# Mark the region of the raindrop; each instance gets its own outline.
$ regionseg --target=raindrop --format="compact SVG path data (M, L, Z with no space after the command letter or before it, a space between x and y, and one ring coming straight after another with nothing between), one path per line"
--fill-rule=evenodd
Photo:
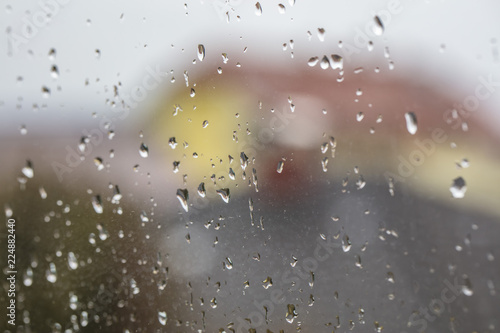
M323 42L325 38L325 29L323 28L318 28L318 37L321 42Z
M248 158L244 152L241 152L240 157L240 158L241 167L244 171L248 165Z
M361 122L363 120L364 116L363 112L359 112L356 116L356 120L359 122Z
M96 166L98 171L100 171L104 169L104 166L102 158L98 157L94 158L94 163Z
M26 135L27 133L27 129L25 125L21 125L19 129L20 130L20 134L22 135Z
M414 112L408 112L404 114L406 115L405 116L407 129L410 134L413 135L417 132L417 120L416 116Z
M49 269L46 272L46 279L51 283L55 283L57 280L57 276L56 267L54 263L50 263L49 265Z
M329 68L330 66L330 62L327 56L325 56L321 59L320 66L323 70L324 70Z
M257 2L255 5L255 13L257 16L261 16L262 14L262 8L260 2Z
M235 175L236 177L235 173L231 167L229 170L229 177L231 180L235 180Z
M281 14L285 14L286 10L286 7L282 4L278 4L279 9L279 13Z
M48 56L50 61L54 61L56 56L56 50L53 48L49 50Z
M194 89L195 88L191 88L190 92L190 96L191 98L195 97L196 93Z
M51 92L49 88L45 86L42 86L41 90L42 92L42 97L45 98L49 98L51 94Z
M31 161L29 159L26 163L26 166L22 168L22 173L28 178L33 178L34 176L34 172Z
M180 170L179 169L180 161L174 161L173 164L173 172L176 173Z
M352 245L347 234L346 234L342 240L342 248L344 252L348 252L351 248L351 244Z
M216 191L220 196L225 203L228 203L230 199L230 193L229 188L224 188Z
M31 267L28 267L23 277L23 281L24 285L28 287L32 285L33 281L33 271Z
M51 68L50 72L52 77L52 78L57 79L59 76L59 71L57 66L55 65L54 64Z
M187 213L188 211L188 205L187 201L189 197L187 189L177 189L176 195L183 208Z
M86 311L82 311L80 317L80 323L82 327L86 327L88 324L89 323L88 318L88 312Z
M453 180L453 183L450 188L450 192L451 192L453 197L456 198L463 198L467 189L465 181L462 177L458 177Z
M327 172L328 158L329 157L324 157L321 162L322 166L323 172Z
M96 49L95 52L95 56L98 60L99 59L101 55L101 51L98 49Z
M103 209L101 201L100 195L95 195L97 196L92 197L92 205L94 209L97 214L101 214L103 213Z
M308 61L308 65L311 67L313 67L318 63L319 59L318 57L311 57Z
M167 313L164 311L159 311L158 314L158 319L161 325L166 325L167 319Z
M228 61L228 57L227 53L222 53L222 57L224 65L225 63L226 65Z
M44 188L44 187L41 186L39 189L39 193L41 198L44 199L48 198L47 197L47 193Z
M284 166L284 161L279 161L277 167L277 171L278 173L282 173Z
M76 257L74 253L73 252L69 252L68 255L68 265L71 270L74 270L78 268L78 262Z
M332 54L331 57L332 60L331 65L332 69L338 69L342 71L343 69L343 59L340 55L334 54Z
M142 211L140 214L141 223L142 222L146 223L149 222L149 219L145 211Z
M201 182L198 187L198 192L199 196L203 198L204 197L206 196L206 191L204 182Z
M372 30L375 35L378 36L382 35L384 31L384 27L382 22L380 18L377 16L375 16L374 19L374 25L372 26Z
M473 291L472 283L471 282L468 277L465 276L464 279L464 283L462 286L461 290L464 295L468 296L472 296L474 292Z
M204 128L208 127L209 123L208 120L204 120L202 124L203 129Z
M272 283L272 278L268 276L263 282L263 287L266 289L270 288L272 286L273 282Z
M148 157L149 153L149 151L148 146L143 143L142 142L139 149L139 153L141 157L146 158Z
M177 144L175 137L171 137L168 142L171 148L174 149L176 148Z
M293 323L294 320L298 315L296 311L295 306L292 304L288 304L287 306L286 321L289 323Z
M205 57L205 48L203 44L198 44L197 51L198 55L198 59L201 61L203 61Z

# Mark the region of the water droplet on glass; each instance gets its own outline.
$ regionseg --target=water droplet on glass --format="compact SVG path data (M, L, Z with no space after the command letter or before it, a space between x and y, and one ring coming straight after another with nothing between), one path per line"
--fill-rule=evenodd
M363 112L359 112L356 116L356 120L359 122L363 120L364 116Z
M45 98L49 98L51 94L51 92L49 88L45 86L42 86L41 90L42 94L42 97Z
M141 157L146 158L148 157L149 153L149 151L148 146L143 143L142 142L139 149L139 153Z
M347 234L346 234L342 240L342 248L344 252L348 252L351 248L351 244L352 245Z
M336 54L332 54L331 56L332 62L331 60L331 65L332 69L336 69L343 70L343 59L340 55Z
M453 180L453 183L450 188L450 192L451 192L453 197L456 198L463 198L467 189L465 181L462 177L458 177Z
M244 152L241 152L240 157L240 158L241 167L244 171L248 165L248 158Z
M218 193L222 199L225 203L228 203L230 199L230 192L229 188L224 188L216 191L217 195Z
M284 161L280 161L278 162L277 171L278 173L282 173L284 166Z
M267 289L271 287L273 283L272 278L268 276L263 282L263 286L266 290Z
M405 112L405 117L407 129L410 134L413 135L417 132L417 120L416 116L414 112L407 112L406 114Z
M286 317L286 321L289 323L293 323L294 320L298 315L296 311L295 306L292 304L288 304L287 307Z
M204 182L201 182L198 187L198 193L200 197L205 197L206 195L206 191Z
M149 222L149 219L145 211L141 211L140 216L140 218L141 222L145 223Z
M467 296L471 296L474 294L472 284L471 282L467 276L464 276L464 283L462 286L461 290L463 294Z
M260 2L257 2L255 5L255 13L257 16L261 16L262 14L262 8Z
M26 163L26 166L22 168L22 173L28 178L33 178L34 176L34 170L32 166L32 164L30 160L29 159Z
M190 92L190 96L191 98L195 97L196 93L194 88L191 88Z
M51 283L55 283L57 280L57 276L56 267L54 263L50 263L49 265L49 269L46 272L46 279Z
M168 142L171 148L174 149L176 148L177 144L175 137L171 137Z
M59 71L57 66L55 65L54 64L51 68L50 72L52 77L52 78L57 79L59 75Z
M324 41L325 37L325 29L323 28L318 28L318 39L322 42Z
M279 13L281 14L285 14L286 10L286 7L282 4L278 4Z
M377 16L375 16L374 19L374 25L372 26L372 30L375 35L378 36L382 35L384 31L384 27L382 22L380 18Z
M56 55L56 51L53 47L52 50L51 48L48 54L49 60L51 61L55 60Z
M209 125L209 124L208 120L204 120L202 124L202 127L205 128Z
M23 281L24 285L28 287L32 285L33 281L33 271L31 267L28 267L26 270L26 271L23 276Z
M188 205L187 201L189 198L188 190L186 189L177 189L176 195L183 208L187 213L188 211Z
M319 58L317 57L311 57L308 61L308 65L311 67L313 67L319 62Z
M104 168L104 166L102 158L98 157L94 158L94 163L96 166L98 171L103 170Z
M68 255L68 265L71 270L74 270L78 268L78 262L76 257L74 253L73 252L69 252Z
M100 196L99 195L95 195L97 196L92 197L92 205L94 209L97 214L101 214L103 213L103 209Z
M201 61L203 61L205 57L205 48L203 44L198 44L197 51L198 55L198 59Z
M327 172L328 158L329 157L324 157L321 162L322 166L322 168L323 172Z

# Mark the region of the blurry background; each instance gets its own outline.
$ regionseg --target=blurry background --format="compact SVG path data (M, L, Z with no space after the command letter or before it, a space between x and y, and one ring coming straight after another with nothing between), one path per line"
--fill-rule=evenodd
M41 1L4 2L0 17L4 32L0 46L1 197L6 217L17 219L17 329L0 323L0 327L9 332L151 332L262 332L269 331L342 332L497 332L500 322L498 247L500 189L499 118L500 92L497 2L436 1L293 2L190 1L178 3ZM5 280L0 303L7 304Z

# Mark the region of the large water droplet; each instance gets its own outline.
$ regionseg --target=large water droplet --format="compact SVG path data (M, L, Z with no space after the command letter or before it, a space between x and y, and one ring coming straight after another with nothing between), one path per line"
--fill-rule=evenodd
M405 116L407 129L410 134L413 135L417 132L417 120L416 116L414 112L408 112L404 114L406 115Z
M57 280L57 276L56 267L54 263L50 263L49 265L49 269L46 272L46 279L51 283L55 283Z
M320 66L323 70L324 68L324 70L329 68L330 66L330 62L327 56L326 55L321 59Z
M463 198L467 189L465 181L462 177L458 177L453 180L453 183L450 188L450 192L451 192L453 197L456 198Z
M203 198L204 197L206 196L206 191L204 182L201 182L198 187L198 192L199 196Z
M278 173L282 173L284 166L284 161L280 161L278 162L277 171Z
M322 42L324 41L325 37L325 29L323 28L318 28L318 39Z

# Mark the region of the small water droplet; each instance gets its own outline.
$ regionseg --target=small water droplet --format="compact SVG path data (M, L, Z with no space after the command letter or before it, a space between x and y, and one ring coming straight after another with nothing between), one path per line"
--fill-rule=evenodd
M345 234L343 239L342 240L342 248L344 252L348 252L351 248L351 244L352 245L349 238L347 234Z
M187 201L189 198L188 190L186 189L177 189L176 195L178 199L181 204L182 208L187 212L188 212L188 205Z
M145 211L141 211L140 216L140 218L141 222L145 223L149 222L149 219Z
M204 182L201 182L198 187L198 193L200 197L204 198L206 195L206 191Z
M158 321L159 321L161 325L165 326L167 323L167 313L164 311L158 311Z
M143 143L142 142L139 149L139 153L141 157L146 158L149 156L149 150L148 146Z
M323 28L318 28L318 39L322 42L324 41L325 37L325 29Z
M33 281L33 271L31 267L28 267L26 270L26 271L23 276L23 281L24 285L28 287L32 285Z
M278 9L280 14L285 14L286 10L286 8L283 4L279 3L281 4L278 4Z
M456 198L463 198L467 189L465 181L462 177L459 177L454 179L452 184L450 188L450 192L451 192L453 197Z
M277 167L277 171L278 173L282 173L284 166L284 161L279 161Z
M54 61L56 56L56 50L53 48L49 50L48 57L50 61Z
M272 278L268 276L262 283L263 283L264 290L265 289L266 289L270 288L273 284Z
M363 120L364 116L363 112L359 112L356 116L356 120L359 122L361 122Z
M322 168L323 172L327 172L328 170L327 171L328 161L328 157L324 157L321 162L322 166Z
M241 152L240 157L240 158L241 167L244 171L248 165L248 158L244 152Z
M46 272L46 279L51 283L55 283L57 280L57 274L56 267L54 263L50 263L49 265L49 269Z
M197 50L198 58L201 61L203 61L205 57L205 48L203 44L198 44Z
M95 195L97 196L92 197L92 205L94 209L97 214L102 214L103 212L103 208L101 200L100 195Z
M57 66L55 65L54 64L51 68L50 72L52 77L52 78L57 79L59 76L59 71Z
M194 88L191 88L190 93L190 97L193 98L195 97L196 93Z
M177 144L175 137L170 137L172 138L169 138L168 142L171 148L174 149L176 148Z
M377 36L381 36L382 35L384 31L384 27L382 22L379 16L375 16L374 19L374 26L373 24L372 29L373 33Z
M407 129L410 134L413 135L417 132L417 120L416 116L414 112L407 112L406 114L405 112L405 117Z
M78 267L78 262L76 257L74 253L73 252L69 252L68 255L68 265L71 270L76 270Z
M257 2L255 5L255 13L257 16L261 16L262 14L262 8L260 2Z
M208 120L204 120L202 124L202 127L205 128L209 125L209 124Z
M51 94L51 90L46 86L42 86L41 90L42 94L42 97L45 98L49 98Z
M338 69L342 71L343 69L343 59L340 55L336 54L332 54L331 57L332 61L331 62L331 66L333 70Z
M26 165L26 166L22 168L22 173L28 178L33 178L34 176L34 170L32 164L30 160L27 160Z

